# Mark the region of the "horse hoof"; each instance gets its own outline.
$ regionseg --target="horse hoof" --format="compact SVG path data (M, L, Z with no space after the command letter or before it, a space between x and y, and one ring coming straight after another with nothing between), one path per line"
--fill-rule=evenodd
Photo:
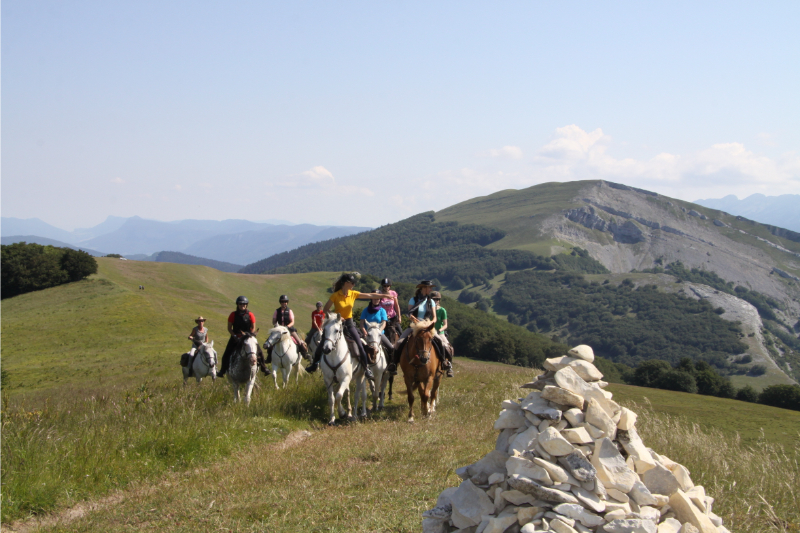
M412 417L408 419L408 423L413 423L415 422L413 417Z
M329 421L327 425L330 426L335 426L335 421L331 420L332 421Z

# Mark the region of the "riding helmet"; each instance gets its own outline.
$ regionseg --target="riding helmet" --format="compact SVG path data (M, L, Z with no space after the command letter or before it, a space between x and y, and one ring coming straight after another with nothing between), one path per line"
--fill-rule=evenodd
M381 280L381 286L387 287L392 285L391 281L389 278L385 278Z
M289 299L288 295L281 295L279 298L279 303L285 302L289 303Z
M239 296L238 298L237 296L236 303L237 305L242 304L249 304L249 303L248 299L244 296Z

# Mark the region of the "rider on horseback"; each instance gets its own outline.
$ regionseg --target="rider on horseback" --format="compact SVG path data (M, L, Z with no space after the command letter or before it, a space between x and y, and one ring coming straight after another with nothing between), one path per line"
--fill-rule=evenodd
M441 295L438 291L431 292L431 298L434 302L436 306L436 324L435 322L436 337L442 345L445 358L443 366L446 370L447 377L454 377L452 366L452 351L446 331L448 327L447 313L445 308L440 305Z
M188 353L189 355L188 362L189 374L191 377L193 365L197 351L205 342L210 342L210 339L208 335L208 331L204 326L206 319L200 315L195 321L197 325L192 330L188 338L194 344Z
M228 331L231 336L226 347L222 358L220 371L217 373L217 377L222 377L228 370L230 363L230 359L236 347L241 341L247 333L254 334L255 332L256 320L254 314L247 309L249 302L245 296L239 296L236 300L237 310L233 311L229 316L227 326ZM269 370L265 372L269 375Z
M384 278L381 282L381 286L378 290L378 293L385 295L381 301L381 306L386 310L388 321L387 328L395 330L397 337L399 337L402 331L400 323L401 317L401 310L399 304L397 293L390 288L392 284L390 278Z
M320 300L316 304L316 309L311 314L312 321L311 328L305 339L306 345L310 343L313 336L318 332L322 333L322 325L325 318L325 314L323 310L323 304Z
M360 323L362 335L365 339L367 336L366 326L365 322L368 321L379 325L381 336L381 343L386 351L386 356L387 360L392 359L393 345L385 335L384 332L388 318L387 318L385 309L381 305L381 299L376 298L371 300L367 308L363 309L360 318Z
M436 320L436 302L432 299L431 294L433 287L433 283L428 280L423 280L417 286L415 296L410 299L408 306L409 318L414 323L424 320ZM399 362L408 337L413 333L413 329L409 327L402 334L395 349L393 361L388 365L387 370L391 375L396 375ZM438 341L434 343L444 368L447 370L448 377L452 377L452 371L450 368L450 364L444 356L445 351L441 345L441 339L434 338Z
M323 312L327 313L332 306L343 320L343 329L347 338L355 344L361 364L365 367L365 378L372 380L374 376L368 365L367 355L355 325L352 318L354 300L370 300L374 298L381 298L385 295L370 293L363 293L353 290L356 282L356 274L346 273L341 275L334 285L334 292L325 304ZM314 360L310 366L305 369L310 373L317 371L323 351L324 338L315 351Z
M300 337L294 325L295 321L293 312L288 307L289 299L287 295L281 295L279 298L280 307L274 312L272 319L273 326L279 325L287 328L296 342L300 352L304 358L308 359L308 351L306 343ZM268 352L267 363L271 363L271 359L273 346L267 348Z

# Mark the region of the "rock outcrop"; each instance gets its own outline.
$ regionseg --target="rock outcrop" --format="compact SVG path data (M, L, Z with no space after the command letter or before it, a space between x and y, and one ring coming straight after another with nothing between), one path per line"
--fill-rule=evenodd
M499 432L495 449L474 464L459 468L456 472L463 480L459 487L448 488L440 494L435 508L423 513L423 533L531 533L539 531L561 533L684 533L698 531L702 533L728 533L720 518L711 511L715 499L706 495L703 487L694 485L686 468L646 447L636 429L637 414L613 402L612 394L604 390L602 375L592 363L594 356L590 347L583 345L571 349L567 355L546 360L545 366L548 371L521 388L531 391L524 398L502 401L500 415L494 425Z

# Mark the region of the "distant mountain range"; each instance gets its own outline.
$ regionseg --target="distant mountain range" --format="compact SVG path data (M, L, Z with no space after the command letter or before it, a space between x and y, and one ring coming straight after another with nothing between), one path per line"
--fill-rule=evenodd
M735 215L742 216L755 221L777 226L795 231L800 233L800 194L788 194L777 196L766 196L762 194L754 194L740 201L735 195L729 195L719 199L705 199L697 200L693 203L706 207L723 211Z
M184 220L172 222L149 220L135 216L130 218L112 217L92 228L78 229L71 232L55 227L35 218L27 219L3 217L1 227L3 244L22 241L83 249L94 256L116 253L126 256L146 257L163 251L180 252L184 255L224 262L229 265L248 264L272 255L318 241L354 234L370 229L365 227L327 226L280 224L242 220L213 221L209 220ZM181 254L172 257L179 260Z

